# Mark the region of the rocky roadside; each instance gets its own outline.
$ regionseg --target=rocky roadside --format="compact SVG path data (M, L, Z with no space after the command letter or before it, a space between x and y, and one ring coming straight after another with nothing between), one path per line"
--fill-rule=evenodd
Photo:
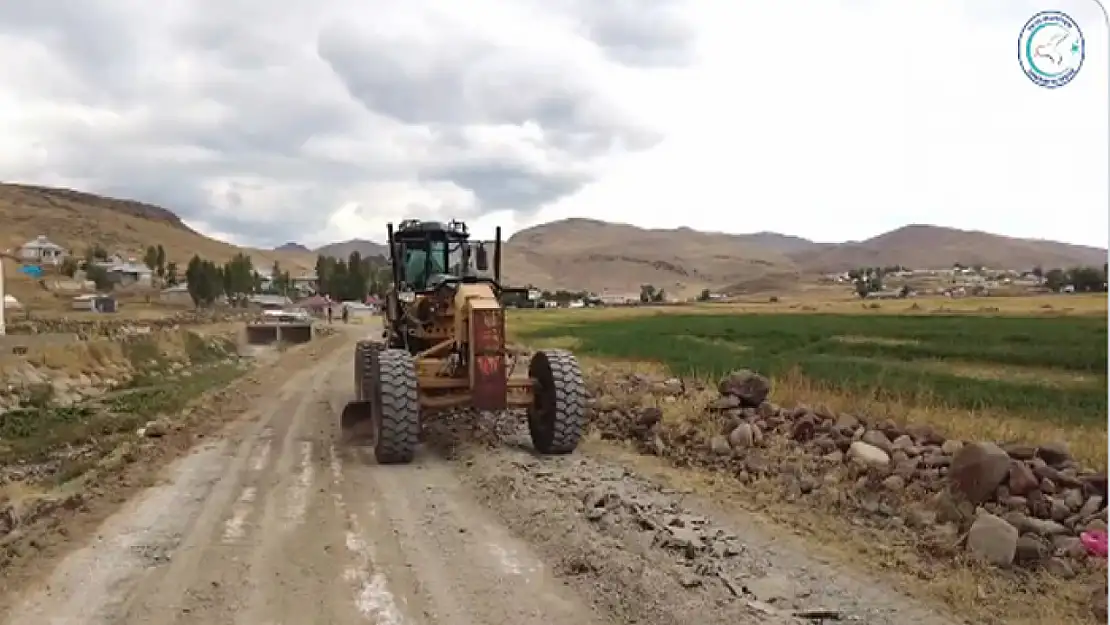
M198 366L238 360L238 348L234 334L203 335L180 328L157 330L145 326L131 330L130 334L96 338L48 348L41 358L8 357L0 365L0 414L29 407L70 406L159 378L191 377Z
M556 576L622 622L668 624L695 623L741 625L829 624L847 622L869 625L899 625L908 621L925 625L953 625L956 621L905 597L875 577L847 572L809 552L807 545L743 517L728 513L691 489L667 485L612 458L599 457L584 447L577 454L536 458L531 452L523 415L499 413L476 416L452 415L428 423L425 439L458 465L458 472L473 488L474 495L498 514L508 526L542 552Z
M1010 585L1031 603L1058 602L1045 613L1068 615L1072 622L1104 622L1106 617L1106 560L1089 554L1079 538L1083 532L1107 530L1107 474L1080 466L1061 444L1049 441L1036 445L989 441L953 441L926 424L904 424L869 419L866 415L833 412L821 406L779 406L769 400L770 382L752 371L737 371L712 388L698 381L660 378L609 371L593 376L592 427L602 439L627 443L643 454L661 457L674 465L725 473L751 489L772 495L771 499L841 517L894 545L909 545L913 574L930 578L946 575L944 563L978 571L1004 586ZM1021 613L1020 600L1005 612Z

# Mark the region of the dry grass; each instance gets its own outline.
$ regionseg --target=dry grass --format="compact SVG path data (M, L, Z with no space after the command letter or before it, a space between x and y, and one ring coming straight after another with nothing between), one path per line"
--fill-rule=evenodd
M1094 375L1077 372L1030 367L991 365L984 363L972 363L935 361L937 362L921 362L914 365L925 370L949 373L976 380L999 380L1024 381L1041 385L1064 388L1087 386L1097 384L1100 380Z

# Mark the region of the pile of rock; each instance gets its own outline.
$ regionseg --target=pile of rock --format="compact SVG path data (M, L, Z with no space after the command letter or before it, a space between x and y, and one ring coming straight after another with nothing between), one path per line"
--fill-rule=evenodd
M741 369L722 379L703 416L664 425L660 408L623 408L603 399L596 402L594 424L603 437L633 440L643 452L669 457L678 464L693 464L729 471L742 480L785 476L787 497L802 497L834 490L837 502L926 532L945 526L950 537L967 536L963 543L970 552L1000 566L1040 564L1068 577L1073 562L1088 557L1078 537L1083 531L1106 530L1107 474L1082 468L1062 444L1023 445L951 440L927 425L907 425L801 404L786 409L768 401L770 381L756 373ZM648 380L642 376L630 376L619 384L627 394L652 393L665 399L693 389L690 382ZM847 495L840 486L845 480L853 485Z

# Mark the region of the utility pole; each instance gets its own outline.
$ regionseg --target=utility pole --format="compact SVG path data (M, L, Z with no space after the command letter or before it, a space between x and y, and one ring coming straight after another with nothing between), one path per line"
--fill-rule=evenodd
M5 286L4 263L4 255L0 252L0 336L6 336L6 295Z

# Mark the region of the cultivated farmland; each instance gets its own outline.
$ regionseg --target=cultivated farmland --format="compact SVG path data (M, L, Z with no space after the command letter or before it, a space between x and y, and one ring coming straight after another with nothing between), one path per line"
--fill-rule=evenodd
M645 314L603 318L596 315L558 314L540 322L541 316L522 315L524 341L563 344L585 357L657 363L676 375L713 378L742 366L769 375L775 384L774 396L783 401L826 402L844 408L888 414L899 420L922 420L970 438L1018 439L1057 435L1075 443L1077 452L1100 466L1106 463L1105 440L1107 405L1107 323L1104 317L1082 316L883 315L791 314Z

